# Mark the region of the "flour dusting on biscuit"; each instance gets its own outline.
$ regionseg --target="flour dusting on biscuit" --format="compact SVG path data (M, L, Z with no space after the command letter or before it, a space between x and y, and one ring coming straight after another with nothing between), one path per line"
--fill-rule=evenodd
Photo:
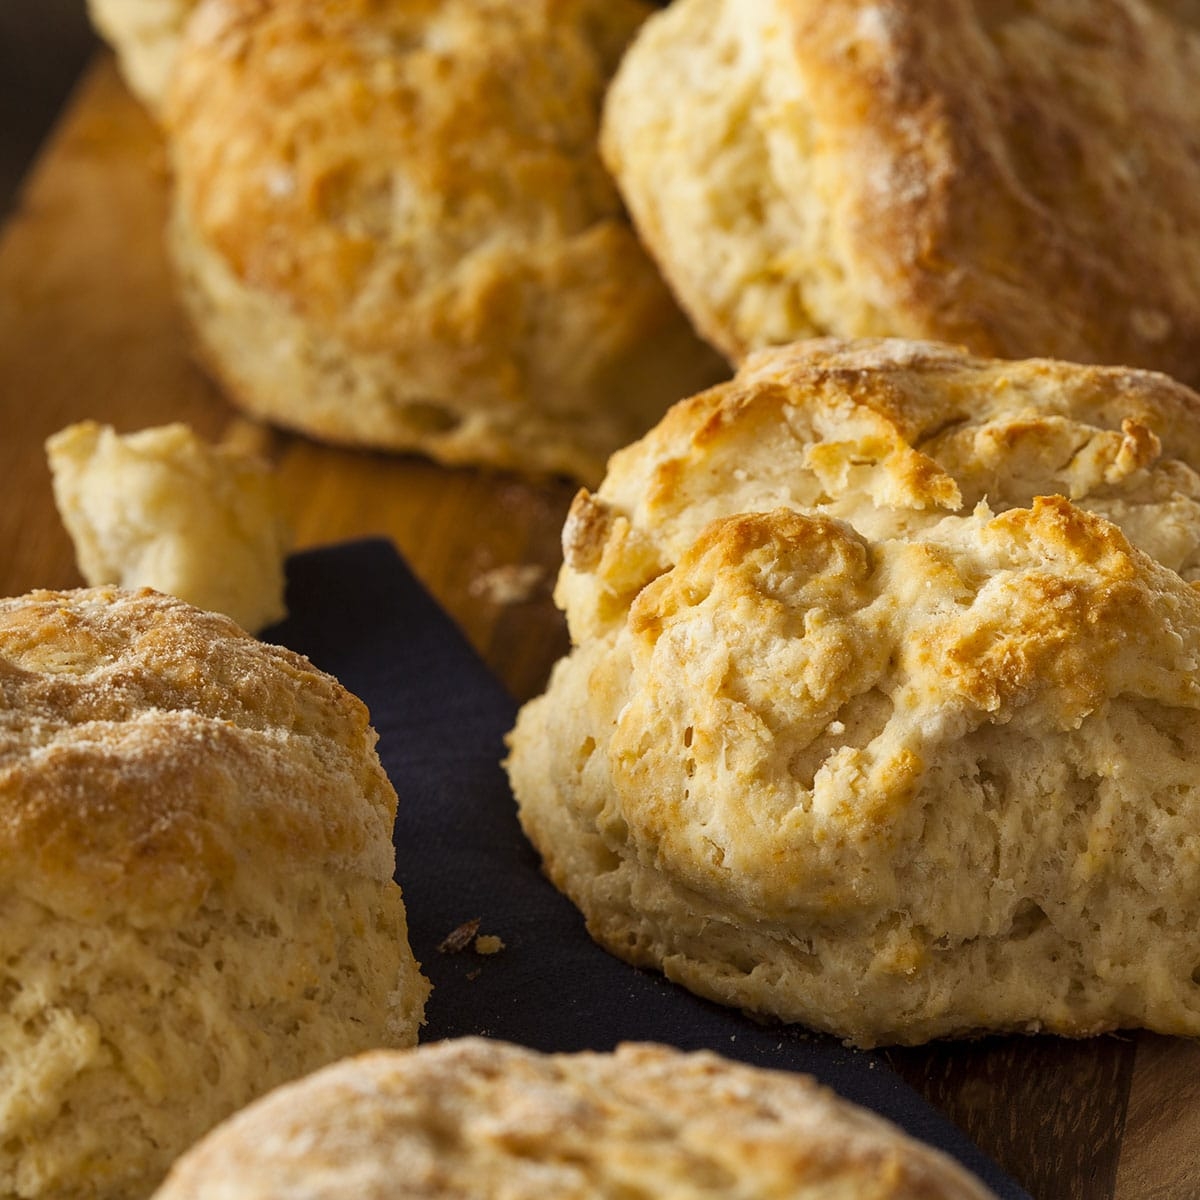
M148 590L85 589L0 600L0 1195L61 1200L134 1200L149 1194L178 1154L221 1119L270 1088L353 1052L415 1044L429 987L409 949L405 905L393 879L396 796L382 769L364 704L298 654L253 639L229 619Z

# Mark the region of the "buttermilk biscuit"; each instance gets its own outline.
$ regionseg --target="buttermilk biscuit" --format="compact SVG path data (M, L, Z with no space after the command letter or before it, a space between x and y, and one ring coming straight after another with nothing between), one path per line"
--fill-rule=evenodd
M999 363L919 344L813 345L754 356L732 383L678 405L650 436L616 456L598 497L580 493L563 535L566 559L557 594L569 617L575 649L555 669L547 693L521 710L508 764L523 823L557 885L576 901L602 945L716 1000L826 1030L864 1046L1007 1028L1081 1035L1126 1025L1200 1035L1200 865L1191 846L1200 814L1200 593L1180 575L1200 575L1199 397L1159 375L1045 362Z
M647 429L673 400L720 377L716 357L695 338L637 241L595 147L602 93L624 47L649 9L638 0L273 0L208 0L191 23L166 111L176 183L169 242L202 356L236 402L256 415L331 441L426 453L439 460L599 478L608 453Z
M176 57L184 25L197 0L87 0L88 13L96 29L115 50L121 72L132 92L154 113L160 109Z
M66 1199L145 1197L180 1152L219 1120L271 1087L352 1052L414 1043L428 987L409 951L404 905L394 882L391 835L396 799L379 763L364 705L299 655L254 641L228 619L156 593L94 589L0 600L0 1196Z
M398 1196L587 1200L616 1195L811 1200L984 1200L992 1194L949 1159L876 1116L835 1096L806 1077L738 1065L709 1052L685 1053L653 1045L624 1045L612 1053L545 1055L501 1042L464 1038L403 1053L375 1053L337 1064L263 1099L222 1126L178 1162L155 1200L240 1200L295 1195L315 1200L386 1200Z
M1132 0L1016 5L983 0L679 0L647 24L624 61L608 99L602 147L643 237L703 334L735 360L751 349L816 334L937 338L1008 358L1040 354L1088 362L1132 363L1200 383L1200 29L1191 5Z
M194 605L227 614L252 633L284 617L284 565L290 534L271 472L262 461L229 448L209 446L181 423L123 435L89 420L68 427L49 438L46 445L57 508L74 543L79 570L88 585L115 584L126 588L149 587L174 595Z

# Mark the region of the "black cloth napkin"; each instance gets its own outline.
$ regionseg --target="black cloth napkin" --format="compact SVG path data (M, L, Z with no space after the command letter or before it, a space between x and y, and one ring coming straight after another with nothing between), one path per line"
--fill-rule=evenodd
M262 635L306 655L365 701L380 737L379 754L401 800L395 829L396 877L404 892L413 951L433 984L422 1041L472 1034L501 1038L544 1051L607 1050L622 1041L655 1041L687 1049L707 1048L754 1065L809 1073L848 1099L865 1106L960 1160L1005 1200L1029 1200L1029 1196L875 1055L846 1048L834 1039L787 1027L770 1027L694 996L657 975L632 968L593 944L576 909L546 881L516 819L514 802L500 762L517 707L450 619L414 578L390 543L371 539L293 555L288 565L288 619ZM504 949L484 956L474 949L475 920L478 934L499 937Z

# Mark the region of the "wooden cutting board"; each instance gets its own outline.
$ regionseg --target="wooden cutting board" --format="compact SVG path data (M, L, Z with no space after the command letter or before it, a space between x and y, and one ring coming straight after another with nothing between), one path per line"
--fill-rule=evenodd
M87 416L127 430L184 419L206 437L254 447L277 463L300 548L369 534L389 537L519 700L538 692L567 638L549 594L560 556L558 535L573 489L560 481L537 484L479 471L443 469L417 459L335 450L262 428L237 416L192 364L160 245L167 187L159 137L104 58L91 71L43 155L0 242L0 594L79 584L71 548L54 509L42 445L46 435ZM893 1052L890 1059L903 1075L961 1126L1039 1200L1183 1200L1200 1196L1200 1044L1131 1034L1076 1042L1050 1038L1001 1038ZM528 599L505 597L495 588L496 570L514 564L539 569Z

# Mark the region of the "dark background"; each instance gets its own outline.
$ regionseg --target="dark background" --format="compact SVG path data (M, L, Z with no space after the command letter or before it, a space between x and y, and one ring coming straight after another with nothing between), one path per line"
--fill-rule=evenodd
M97 43L89 27L83 0L0 0L0 219L11 210L19 183Z

